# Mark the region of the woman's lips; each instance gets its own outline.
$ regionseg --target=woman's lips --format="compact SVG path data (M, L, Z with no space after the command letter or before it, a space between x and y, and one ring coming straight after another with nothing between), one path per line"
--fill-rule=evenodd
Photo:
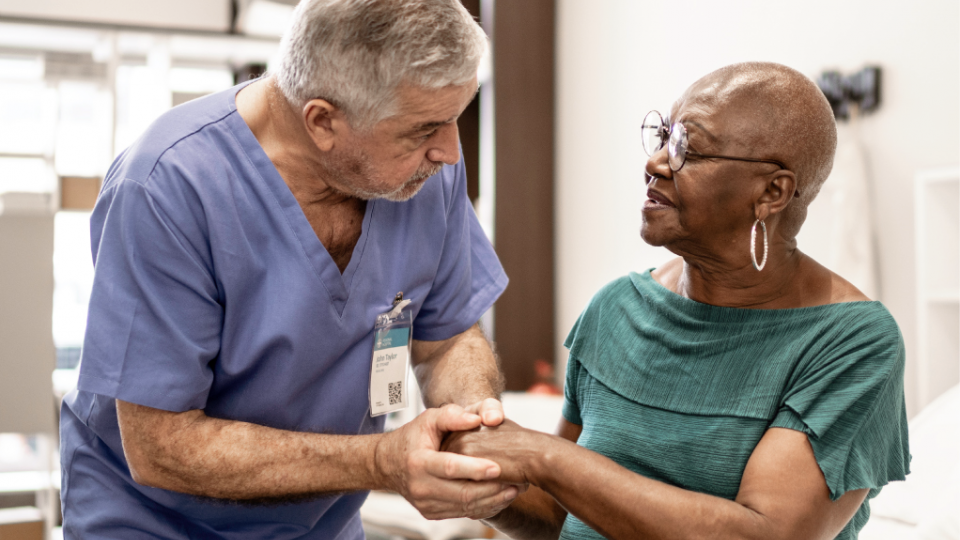
M644 209L672 208L676 206L663 195L653 190L648 190L647 193L648 200L644 204Z

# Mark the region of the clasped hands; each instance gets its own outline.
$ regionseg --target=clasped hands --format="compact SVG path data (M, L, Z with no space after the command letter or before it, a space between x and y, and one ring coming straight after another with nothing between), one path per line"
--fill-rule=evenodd
M489 398L465 408L453 404L430 409L399 429L384 435L375 450L375 465L383 486L404 496L426 518L435 520L459 517L482 519L496 515L512 503L517 496L527 489L528 483L520 461L512 450L511 437L527 431L505 418L499 400Z

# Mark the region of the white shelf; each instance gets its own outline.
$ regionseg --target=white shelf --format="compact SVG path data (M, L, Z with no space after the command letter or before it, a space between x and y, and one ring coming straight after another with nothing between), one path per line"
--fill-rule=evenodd
M56 470L51 472L37 471L29 471L0 473L0 493L22 493L35 492L43 490L60 488L60 471Z
M941 291L930 291L926 293L925 301L929 303L955 303L960 302L960 291L950 290L943 290Z
M918 408L922 408L943 392L960 382L960 168L943 168L919 172L915 179L916 288L917 308L917 376Z

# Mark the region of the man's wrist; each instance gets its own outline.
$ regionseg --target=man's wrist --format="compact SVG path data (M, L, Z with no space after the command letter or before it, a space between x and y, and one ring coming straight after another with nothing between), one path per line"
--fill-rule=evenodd
M367 452L368 456L367 460L367 468L373 490L393 490L391 479L392 475L389 471L390 468L388 462L390 455L390 451L384 447L388 441L388 434L370 435L372 440L371 451Z

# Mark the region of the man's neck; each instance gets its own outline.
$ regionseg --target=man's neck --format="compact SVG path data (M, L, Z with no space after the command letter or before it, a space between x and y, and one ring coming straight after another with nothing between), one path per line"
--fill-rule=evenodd
M237 94L236 101L238 112L245 122L293 194L302 205L309 204L337 205L354 198L331 188L323 179L323 170L317 149L305 128L301 117L285 98L272 77L266 77L247 86Z
M251 84L238 93L236 100L238 111L294 196L318 238L342 273L348 265L362 231L362 221L366 206L366 202L331 188L323 178L323 168L318 156L318 150L307 133L302 120L280 92L272 78L266 78Z

